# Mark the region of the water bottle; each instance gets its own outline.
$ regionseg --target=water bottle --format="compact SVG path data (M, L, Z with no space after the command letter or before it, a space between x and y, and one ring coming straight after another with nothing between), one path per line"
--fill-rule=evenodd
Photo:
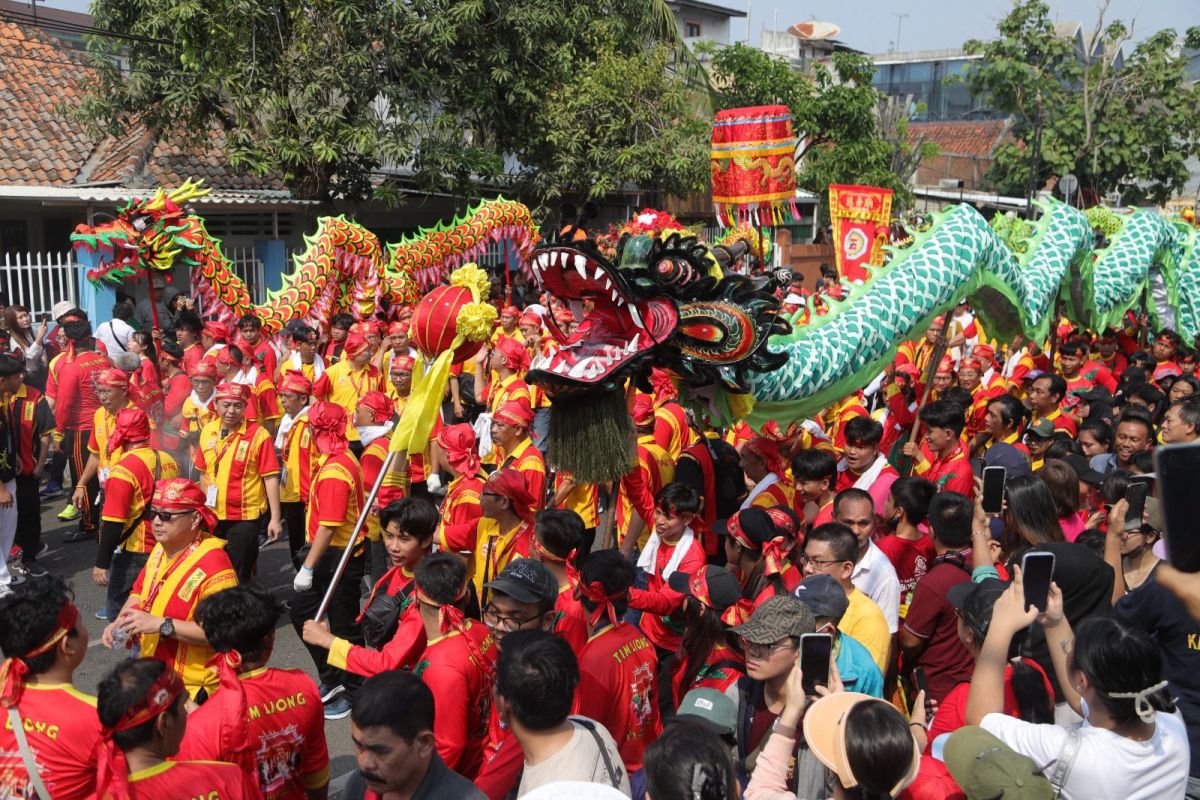
M113 646L112 650L126 649L128 657L135 659L140 658L140 648L137 643L136 638L131 636L128 632L121 628L115 628L112 635Z

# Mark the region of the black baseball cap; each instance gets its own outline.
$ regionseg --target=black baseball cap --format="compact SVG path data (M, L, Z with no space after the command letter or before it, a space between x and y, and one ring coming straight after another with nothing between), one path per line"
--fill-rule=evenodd
M557 579L541 561L529 558L522 558L510 562L495 579L484 584L485 587L501 593L523 603L556 602L559 591Z
M809 576L801 581L794 593L810 610L814 617L829 618L840 621L848 609L849 601L844 589L832 576L820 573Z
M994 604L1009 586L1006 582L993 578L989 578L977 583L966 581L950 588L946 594L946 599L956 610L970 629L980 638L986 636L991 621Z
M1075 393L1080 400L1089 403L1094 403L1100 401L1109 400L1113 397L1106 389L1101 386L1095 386Z
M1090 461L1087 457L1080 454L1072 453L1065 455L1059 459L1070 466L1076 473L1080 481L1088 484L1097 486L1102 484L1105 479L1104 475L1091 467Z
M692 574L675 571L668 577L667 582L671 589L682 594L694 597L706 606L720 613L734 605L741 599L741 588L736 576L724 568L709 565L703 571Z

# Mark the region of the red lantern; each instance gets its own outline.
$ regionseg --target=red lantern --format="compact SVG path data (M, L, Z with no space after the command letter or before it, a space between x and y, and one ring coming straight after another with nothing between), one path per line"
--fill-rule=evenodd
M450 348L457 334L456 323L459 312L474 300L470 290L460 286L442 286L434 289L423 297L414 310L410 322L410 331L412 342L425 358L431 360ZM467 341L454 351L453 364L462 363L475 355L484 343Z

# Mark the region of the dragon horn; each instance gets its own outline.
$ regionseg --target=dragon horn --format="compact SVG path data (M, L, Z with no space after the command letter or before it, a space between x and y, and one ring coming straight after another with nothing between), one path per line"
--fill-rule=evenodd
M204 196L211 194L211 188L203 187L203 179L195 180L188 178L182 185L170 192L167 197L178 205L191 199Z

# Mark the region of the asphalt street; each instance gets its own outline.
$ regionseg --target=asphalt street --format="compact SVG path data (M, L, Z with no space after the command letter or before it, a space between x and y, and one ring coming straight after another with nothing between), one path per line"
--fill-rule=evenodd
M50 550L38 560L48 570L64 578L74 591L77 603L90 635L89 654L75 675L75 684L81 690L94 695L99 682L123 656L105 648L100 640L106 622L95 618L95 612L104 607L105 590L95 585L91 574L97 546L94 542L63 544L63 535L75 528L76 522L61 522L55 516L67 503L68 493L42 503L43 538ZM331 798L340 798L340 789L356 765L350 737L350 719L325 722L330 759ZM269 546L260 552L258 581L284 600L291 596L294 571L289 561L286 539ZM317 677L313 663L285 613L277 629L275 650L271 660L271 666L304 669L315 681Z

